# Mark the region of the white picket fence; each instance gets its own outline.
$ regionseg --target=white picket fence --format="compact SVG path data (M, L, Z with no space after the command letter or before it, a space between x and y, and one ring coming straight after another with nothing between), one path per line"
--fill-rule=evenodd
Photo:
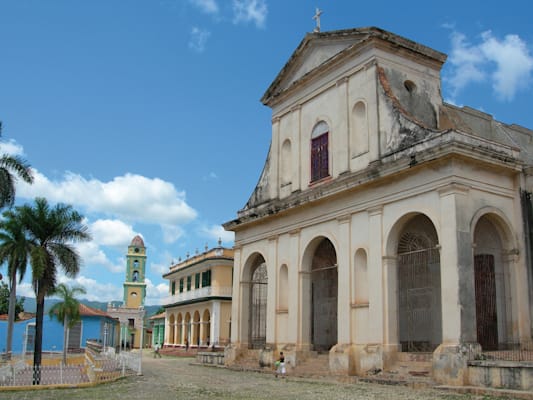
M114 352L106 353L90 354L86 353L85 363L76 365L58 363L57 365L41 365L37 371L32 365L27 364L24 360L19 360L13 359L0 367L0 386L33 386L35 381L39 381L39 385L61 385L66 384L73 385L92 382L102 382L111 381L123 376L140 374L142 369L142 360L141 353L133 351L131 352L123 352L116 354Z

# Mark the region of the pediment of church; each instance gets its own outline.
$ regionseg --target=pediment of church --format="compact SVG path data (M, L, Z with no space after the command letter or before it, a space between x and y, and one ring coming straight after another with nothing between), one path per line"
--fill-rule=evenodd
M261 100L265 105L270 105L271 101L297 84L328 68L345 57L351 57L353 52L372 41L390 45L396 48L405 48L435 62L440 66L445 60L447 56L434 50L389 32L373 27L325 32L315 32L307 34L287 62L263 96Z

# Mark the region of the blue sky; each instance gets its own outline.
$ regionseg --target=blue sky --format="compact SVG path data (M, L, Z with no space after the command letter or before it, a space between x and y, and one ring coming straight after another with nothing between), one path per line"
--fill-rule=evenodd
M148 250L147 304L159 304L168 293L168 286L162 275L174 260L215 245L220 236L225 246L233 245L233 235L222 230L221 224L236 217L237 211L244 206L261 173L270 142L270 110L258 101L307 32L313 31L315 7L322 8L321 31L370 26L380 27L448 54L442 73L443 99L457 105L466 105L487 112L499 120L533 128L531 97L533 93L533 7L529 1L483 2L362 1L246 0L0 0L0 119L4 125L0 151L22 154L35 169L36 183L32 186L18 186L18 202L28 202L37 196L45 196L52 202L67 202L84 214L95 240L78 247L85 262L76 283L86 287L89 300L121 300L127 247L135 234L142 234ZM19 288L19 294L33 296L28 279Z

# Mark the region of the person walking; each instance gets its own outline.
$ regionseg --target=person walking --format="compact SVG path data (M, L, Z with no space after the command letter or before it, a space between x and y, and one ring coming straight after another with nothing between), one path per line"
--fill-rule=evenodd
M279 374L283 378L285 377L286 371L285 362L285 358L283 352L280 352L280 354L279 358L276 362L275 364L277 368L276 370L275 377L277 378Z
M158 358L161 358L162 357L160 353L160 346L158 342L156 342L154 348L154 358L160 357Z

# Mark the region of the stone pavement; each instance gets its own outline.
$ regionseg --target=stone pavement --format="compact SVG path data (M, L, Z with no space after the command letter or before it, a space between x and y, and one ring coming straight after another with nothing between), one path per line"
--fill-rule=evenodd
M466 395L432 389L414 389L402 386L381 385L372 383L342 383L323 380L314 380L290 377L283 379L264 373L232 371L224 368L190 365L195 359L189 358L166 357L154 359L146 350L143 359L143 375L127 377L118 381L86 388L77 388L30 390L12 392L0 391L0 399L25 400L44 400L69 399L103 400L126 399L130 400L183 399L216 399L220 400L231 399L290 399L307 400L330 399L352 399L420 400L424 399L441 400L491 399L485 396Z

